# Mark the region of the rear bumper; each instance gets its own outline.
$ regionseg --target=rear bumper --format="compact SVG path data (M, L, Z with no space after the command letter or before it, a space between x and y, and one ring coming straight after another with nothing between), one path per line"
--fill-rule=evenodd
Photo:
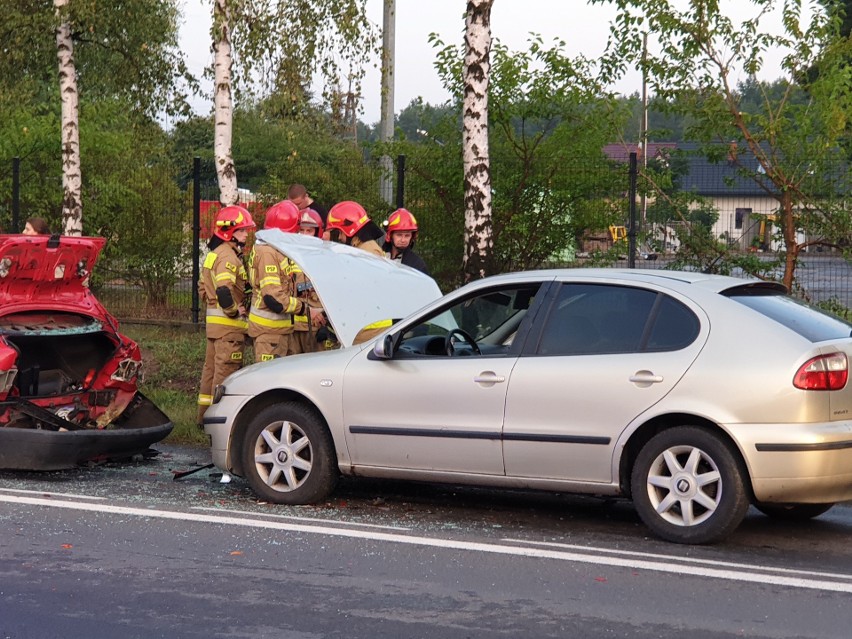
M141 394L137 394L133 404L119 419L113 427L103 430L57 431L15 428L0 428L0 469L44 471L67 469L95 459L126 458L143 452L151 445L167 437L173 429L173 423L155 404Z
M734 432L743 449L751 478L755 498L766 503L833 503L852 499L852 420L816 424L731 425L729 429Z

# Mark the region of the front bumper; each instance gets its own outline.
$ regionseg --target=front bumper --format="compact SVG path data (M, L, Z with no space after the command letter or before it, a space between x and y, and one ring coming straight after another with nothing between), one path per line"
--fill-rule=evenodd
M155 404L138 392L132 403L119 419L113 428L69 431L57 431L21 428L0 428L0 469L43 471L68 469L89 461L100 459L120 459L144 452L151 445L167 437L173 429L173 423Z
M234 463L230 457L232 433L235 419L243 406L252 397L239 395L224 395L220 401L208 408L202 420L205 433L210 436L211 446L211 456L214 465L223 472L237 474Z

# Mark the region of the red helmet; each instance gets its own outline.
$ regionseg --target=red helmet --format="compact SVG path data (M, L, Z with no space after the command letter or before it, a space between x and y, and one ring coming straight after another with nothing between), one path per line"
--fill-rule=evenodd
M215 217L213 233L215 236L225 241L231 241L234 232L241 229L252 229L256 226L249 211L241 206L235 205L230 205L219 210Z
M276 228L288 233L293 233L297 232L299 228L300 212L297 206L291 200L283 200L274 205L267 210L264 225L264 229L269 229Z
M370 221L370 219L364 208L356 202L352 201L343 201L333 206L328 214L327 221L327 229L330 230L336 229L341 231L347 238L351 238Z
M416 239L418 228L417 222L414 216L406 209L400 208L393 212L389 217L387 223L387 231L385 237L385 242L391 242L391 233L398 231L412 231L412 239Z
M310 208L302 209L300 220L300 228L305 229L310 228L315 229L314 234L315 237L322 237L323 231L323 224L322 219L318 212Z

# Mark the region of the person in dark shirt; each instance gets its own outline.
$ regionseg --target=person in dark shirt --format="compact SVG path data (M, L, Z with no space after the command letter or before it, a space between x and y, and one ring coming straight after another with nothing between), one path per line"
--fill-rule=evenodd
M401 208L393 212L388 218L384 244L382 248L391 260L399 260L403 264L429 275L429 270L425 262L413 249L418 233L418 226L415 218L407 209Z
M301 184L291 184L288 188L287 198L295 204L301 212L309 208L320 215L324 226L327 224L328 209L316 201L309 195L305 186ZM326 236L322 239L328 239Z

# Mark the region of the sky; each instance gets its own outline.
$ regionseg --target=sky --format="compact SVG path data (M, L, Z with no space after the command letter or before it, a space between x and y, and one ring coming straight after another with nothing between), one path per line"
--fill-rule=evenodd
M465 0L396 0L395 92L394 109L397 114L414 99L420 97L430 104L442 104L449 96L443 88L434 67L435 51L428 41L429 34L435 32L446 43L461 43L463 39ZM582 54L589 58L597 58L604 51L609 32L609 24L615 13L610 5L588 5L585 0L495 0L492 12L492 37L498 39L511 50L526 50L530 32L539 33L547 44L557 37L565 41L568 56ZM206 65L212 64L209 35L211 9L209 0L184 0L184 23L181 30L181 43L191 70L199 76ZM378 66L370 65L362 89L363 98L361 119L370 125L380 119L381 76ZM641 73L630 73L614 90L626 94L641 91ZM383 20L383 0L367 0L368 18L380 28ZM204 84L205 96L193 104L199 113L209 113L212 105L212 84ZM749 3L739 0L723 0L734 12L747 10Z

